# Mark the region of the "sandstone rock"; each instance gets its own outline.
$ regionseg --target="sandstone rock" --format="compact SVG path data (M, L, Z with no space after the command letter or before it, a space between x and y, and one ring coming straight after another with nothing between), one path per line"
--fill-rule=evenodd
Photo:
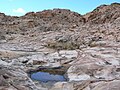
M106 23L111 22L113 21L119 17L120 17L119 14L119 12L115 13L115 12L119 10L120 6L119 8L119 2L118 4L104 5L102 5L93 10L93 12L91 13L89 13L84 16L88 22L90 22L98 24L108 22Z
M99 84L94 88L91 90L119 90L120 88L119 86L120 82L119 80L115 80L115 81L108 82L104 82L100 84Z
M69 11L71 10L61 9L46 10L39 12L30 12L23 16L19 17L8 16L0 12L0 90L59 90L119 90L120 74L120 3L114 3L110 5L102 5L98 7L91 12L84 15L81 15L75 12ZM41 67L47 67L45 71L50 71L52 67L58 69L54 72L65 74L65 76L68 80L65 82L49 83L45 84L34 81L29 78L29 74L25 71L31 71L37 69Z
M6 81L2 75L0 77L0 86L8 86L9 85L7 81Z

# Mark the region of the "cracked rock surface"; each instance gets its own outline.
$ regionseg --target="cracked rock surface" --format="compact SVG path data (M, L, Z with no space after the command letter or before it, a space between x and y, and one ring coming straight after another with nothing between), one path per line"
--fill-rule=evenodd
M0 90L120 90L120 3L113 3L110 5L102 5L93 10L93 11L83 15L65 9L61 9L45 10L41 12L30 12L23 16L19 17L8 16L0 12ZM32 71L36 71L43 68L47 71L57 73L64 73L68 81L61 82L51 83L44 83L33 80L30 79L28 72ZM50 71L51 68L57 68L56 71L54 69Z

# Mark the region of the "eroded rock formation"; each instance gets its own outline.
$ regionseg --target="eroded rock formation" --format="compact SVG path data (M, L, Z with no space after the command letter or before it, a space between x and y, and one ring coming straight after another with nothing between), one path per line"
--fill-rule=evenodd
M83 15L65 9L61 9L45 10L41 12L30 12L23 16L19 17L6 16L6 15L0 12L0 90L120 90L120 31L120 3L114 3L110 5L102 5L93 10L93 11ZM32 81L29 76L27 72L34 71L32 70L37 70L41 67L53 68L64 67L60 70L64 70L66 76L69 81L63 82L58 82L51 85L47 84L43 84L36 81Z

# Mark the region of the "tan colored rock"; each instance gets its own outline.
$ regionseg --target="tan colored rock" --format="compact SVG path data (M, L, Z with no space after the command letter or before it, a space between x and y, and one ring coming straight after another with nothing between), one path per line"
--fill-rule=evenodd
M82 90L120 90L119 84L120 74L120 3L114 3L110 5L102 5L93 10L93 11L83 15L64 9L60 9L46 10L39 12L30 12L23 16L19 17L8 16L0 12L0 90L14 90L18 89L27 90ZM60 71L60 67L64 71L65 75L69 80L65 82L58 82L53 84L52 86L48 84L34 83L37 81L32 81L28 76L28 74L24 71L30 71L39 67L56 68L59 73Z
M120 81L118 80L114 80L116 81L105 82L101 83L96 86L94 86L96 87L91 90L119 90L120 88L119 84L120 86Z

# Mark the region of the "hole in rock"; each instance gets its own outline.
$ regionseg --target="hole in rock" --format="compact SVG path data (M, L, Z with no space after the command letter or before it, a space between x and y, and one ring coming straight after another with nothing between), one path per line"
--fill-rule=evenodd
M66 77L65 79L64 75L52 74L51 74L47 72L37 72L33 73L30 75L31 79L36 80L43 82L53 82L66 81Z
M44 67L40 67L40 68L34 71L30 71L29 74L29 75L32 80L36 80L42 82L58 82L67 81L67 78L65 77L66 69L65 67L49 68L47 67L48 68Z

